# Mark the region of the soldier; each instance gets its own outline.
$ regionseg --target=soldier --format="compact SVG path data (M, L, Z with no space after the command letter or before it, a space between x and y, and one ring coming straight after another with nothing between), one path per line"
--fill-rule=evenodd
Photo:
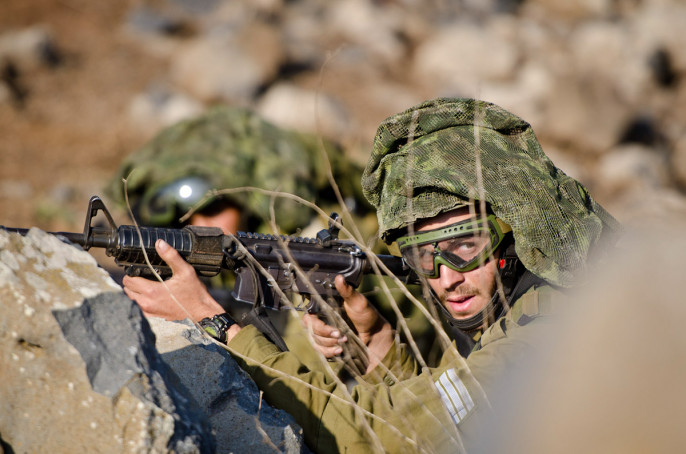
M549 319L565 303L565 290L582 281L620 226L595 200L579 182L561 172L544 154L529 124L499 107L481 100L447 98L428 101L387 119L380 125L362 182L366 197L376 207L382 240L396 244L405 260L426 282L433 302L453 326L479 330L474 348L465 359L455 348L446 348L437 368L428 368L395 341L392 328L366 300L339 277L335 285L344 298L347 315L368 348L369 366L350 395L344 385L325 373L305 369L289 353L280 353L251 326L241 327L229 321L220 326L230 351L257 383L271 403L292 413L303 427L308 444L317 452L452 452L478 449L477 439L489 428L485 423L499 396L498 383L534 352ZM174 270L174 285L197 320L212 324L221 309L192 278L185 263L172 248L160 243L157 249ZM325 356L335 355L344 339L336 330L313 318L308 321ZM135 299L142 289L138 281L127 283L127 293Z
M275 203L276 223L283 232L289 233L308 224L317 214L310 208L287 198L274 198L256 191L245 190L207 197L208 191L246 187L255 187L297 195L326 209L338 205L327 171L323 150L331 165L332 175L352 212L369 212L370 208L354 181L363 171L348 160L339 146L304 133L282 129L264 120L250 110L236 107L218 106L197 117L180 122L163 130L150 141L127 157L106 189L108 195L120 208L125 208L125 188L136 220L146 226L180 227L202 217L206 219L230 207L240 213L240 221L234 227L248 230L274 233L269 225L271 203ZM194 214L183 223L180 218L194 207Z

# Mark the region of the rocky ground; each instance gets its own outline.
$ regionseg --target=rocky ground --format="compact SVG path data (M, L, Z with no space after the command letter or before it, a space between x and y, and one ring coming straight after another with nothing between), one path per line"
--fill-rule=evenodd
M122 158L167 124L195 114L216 103L248 105L280 125L318 132L343 142L352 158L364 162L377 125L387 116L431 97L459 95L478 97L497 103L530 121L548 153L559 166L589 186L599 201L625 222L649 214L686 214L686 53L686 5L679 0L585 0L571 3L561 0L420 1L406 0L290 0L228 1L216 0L130 0L93 2L81 0L4 0L0 6L0 225L37 226L46 230L81 230L88 196L100 193Z

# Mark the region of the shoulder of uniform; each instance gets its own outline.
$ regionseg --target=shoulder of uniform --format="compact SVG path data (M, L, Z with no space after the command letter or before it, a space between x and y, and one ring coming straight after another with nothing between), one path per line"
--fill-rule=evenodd
M549 285L541 285L530 289L515 301L507 315L508 318L518 325L525 325L538 317L546 315L555 311L561 301L563 295L561 291Z
M532 287L517 299L511 307L505 316L500 318L485 330L481 338L473 350L479 350L486 345L499 339L507 337L508 330L516 328L518 326L523 326L542 316L554 313L563 304L566 297L561 291L547 284Z

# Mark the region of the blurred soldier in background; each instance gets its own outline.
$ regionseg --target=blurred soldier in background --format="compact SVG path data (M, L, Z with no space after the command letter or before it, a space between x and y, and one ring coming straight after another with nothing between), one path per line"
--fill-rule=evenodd
M357 179L361 174L361 168L351 163L339 146L310 135L278 128L247 109L221 106L213 108L203 115L176 124L163 130L149 142L126 158L106 189L108 195L120 208L125 208L123 179L127 180L126 189L134 216L141 225L175 227L185 225L179 219L211 189L254 187L297 195L324 208L340 207L327 174L328 166L322 153L326 154L332 170L332 174L350 212L363 215L372 211L362 195ZM228 218L239 217L227 224L229 231L236 228L273 234L269 225L271 196L248 190L215 197L195 209L195 213L186 223L192 224L224 212L234 212ZM274 198L276 222L282 232L291 233L315 219L317 213L298 202L283 198Z

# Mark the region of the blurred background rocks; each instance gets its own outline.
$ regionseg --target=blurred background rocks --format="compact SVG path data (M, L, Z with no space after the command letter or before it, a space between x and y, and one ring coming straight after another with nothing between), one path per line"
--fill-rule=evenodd
M80 229L88 196L98 194L123 157L153 136L161 127L199 113L217 103L249 106L279 125L318 133L342 142L351 159L365 163L377 125L388 116L424 100L440 96L471 96L497 103L529 121L555 163L590 187L595 197L623 222L649 215L685 216L686 210L686 53L686 4L679 0L584 0L570 3L562 0L375 0L289 0L230 1L222 0L148 0L104 2L77 0L4 0L0 10L0 225L37 226L45 230Z

